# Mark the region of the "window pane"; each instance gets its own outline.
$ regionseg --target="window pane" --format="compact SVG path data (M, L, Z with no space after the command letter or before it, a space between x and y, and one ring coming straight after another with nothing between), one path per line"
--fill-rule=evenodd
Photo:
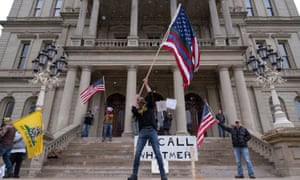
M273 12L272 6L270 0L266 0L264 1L267 12L268 17L269 16L273 16L274 15Z
M19 63L17 68L19 69L23 69L25 66L26 60L30 45L30 43L24 43L23 46L22 51L20 55Z
M298 98L297 100L296 98L295 105L297 111L298 117L300 120L300 98Z
M279 43L279 47L280 55L282 56L283 62L283 68L288 69L290 68L290 65L287 51L285 43Z
M62 5L62 0L57 0L56 3L54 11L54 16L60 16L60 13Z
M253 9L252 5L251 0L244 0L245 6L247 10L248 13L247 16L253 16Z
M37 0L36 7L35 6L34 16L40 16L43 3L43 0Z
M14 101L10 100L12 101L10 101L6 104L4 112L3 117L11 117L14 107Z

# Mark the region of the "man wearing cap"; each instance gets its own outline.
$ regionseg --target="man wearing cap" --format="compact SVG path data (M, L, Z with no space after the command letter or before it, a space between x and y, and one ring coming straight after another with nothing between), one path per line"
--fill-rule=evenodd
M256 177L255 178L253 167L251 162L248 148L247 143L251 138L251 136L247 129L241 125L239 120L235 121L235 126L231 128L224 125L225 124L219 123L219 124L224 130L230 133L231 133L232 143L234 151L234 155L236 160L237 165L237 169L238 175L235 176L235 178L244 178L242 165L241 158L242 156L246 162L247 167L248 171L248 174L251 179L255 179Z
M9 157L10 156L10 152L12 148L13 144L14 136L15 138L16 128L13 126L12 125L11 118L9 117L5 117L3 120L3 126L0 130L0 137L1 135L0 142L0 153L7 168L7 172L8 172L6 176L4 176L4 178L11 177L13 177L13 167Z
M104 124L102 138L102 142L105 141L107 134L108 132L109 134L109 140L111 143L112 139L112 130L113 116L114 118L113 112L113 108L111 107L107 107L105 112L104 119Z
M161 178L161 180L167 180L167 177L165 173L162 156L160 151L157 133L156 129L156 121L154 115L154 106L155 104L152 90L148 84L148 80L146 77L144 80L144 84L147 90L148 94L146 101L143 97L137 96L137 101L135 106L132 106L132 112L136 118L139 124L139 133L136 148L133 167L133 171L132 175L127 179L130 180L137 180L138 170L140 162L140 157L143 149L148 139L150 142L156 157L159 167Z

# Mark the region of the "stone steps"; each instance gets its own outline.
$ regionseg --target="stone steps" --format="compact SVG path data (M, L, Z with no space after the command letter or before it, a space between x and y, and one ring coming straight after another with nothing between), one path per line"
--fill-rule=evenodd
M38 177L125 177L132 173L133 155L134 147L132 138L114 138L112 143L99 141L99 138L94 138L79 138L75 140L62 152L62 156L57 159L48 159L43 168L42 172ZM195 169L196 172L206 176L217 177L226 177L224 175L231 177L236 173L236 168L230 138L206 138L205 142L198 151L198 157L199 161L195 162L196 166ZM169 177L191 177L191 162L169 161ZM252 160L254 165L259 167L258 174L263 177L275 176L272 170L272 164L254 152L250 151ZM147 161L141 161L139 172L139 176L144 177L155 177L156 175L151 174L151 162Z

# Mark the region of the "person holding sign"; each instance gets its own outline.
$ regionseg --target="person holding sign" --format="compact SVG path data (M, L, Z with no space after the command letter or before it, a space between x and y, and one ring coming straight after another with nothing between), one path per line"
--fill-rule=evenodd
M160 150L156 128L156 121L154 115L154 104L155 106L154 100L153 93L148 83L148 78L144 78L144 84L148 93L146 100L138 95L137 97L137 101L135 106L132 106L132 112L136 118L139 124L139 133L136 148L133 167L133 171L132 175L127 179L130 180L137 180L138 170L140 162L140 157L143 149L148 139L150 142L156 157L159 167L161 178L161 180L167 180L167 177L165 173L162 156Z

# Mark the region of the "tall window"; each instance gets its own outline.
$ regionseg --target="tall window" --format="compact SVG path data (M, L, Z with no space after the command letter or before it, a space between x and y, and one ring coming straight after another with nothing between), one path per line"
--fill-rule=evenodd
M37 99L37 97L32 97L27 100L26 101L24 105L22 116L24 116L31 113L35 111Z
M296 97L295 101L295 105L298 116L299 120L300 118L300 96Z
M251 0L244 0L246 9L248 13L247 16L254 16L252 3Z
M36 0L36 5L34 11L34 16L40 16L42 8L43 2L43 0Z
M267 12L267 16L274 16L273 9L272 7L271 0L264 0L265 5Z
M8 98L3 101L3 106L1 106L3 109L2 119L5 117L11 117L12 115L13 110L14 108L15 102L13 98Z
M287 45L283 42L279 42L279 51L283 60L283 68L285 69L289 69L291 67L289 61L288 52L286 46Z
M62 5L62 0L56 0L56 2L54 10L54 16L60 16L60 13Z
M22 50L20 54L19 62L17 68L18 69L24 69L26 61L26 60L28 53L30 45L30 43L28 42L24 42L22 45Z

